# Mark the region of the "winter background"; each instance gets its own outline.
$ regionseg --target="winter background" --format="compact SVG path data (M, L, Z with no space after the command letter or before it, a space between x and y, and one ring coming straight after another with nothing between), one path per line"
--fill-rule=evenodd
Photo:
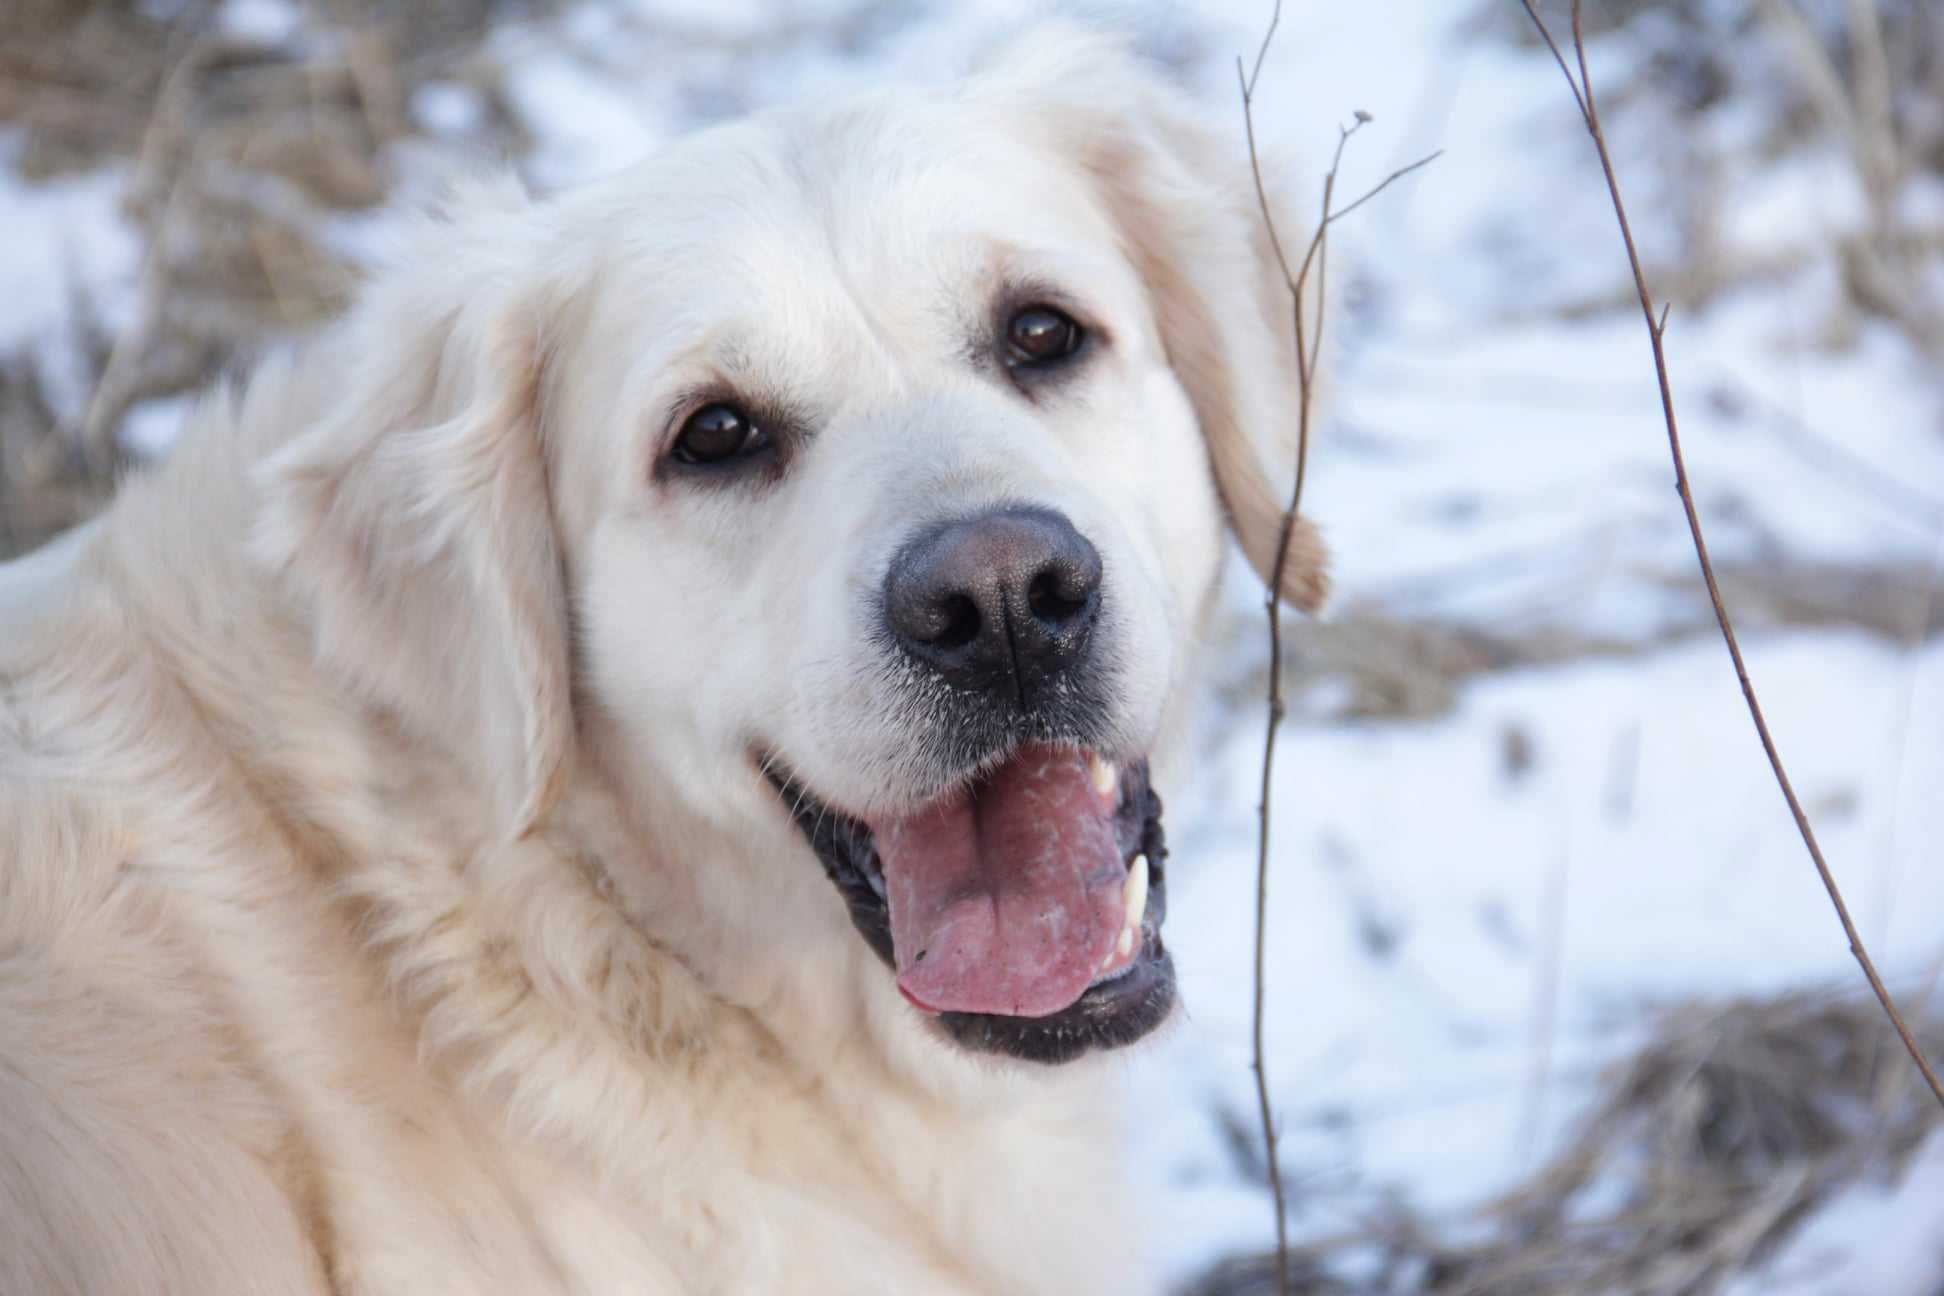
M1291 621L1270 902L1268 1051L1300 1290L1460 1293L1705 1292L1926 1296L1944 1292L1944 1134L1863 987L1757 745L1703 596L1673 486L1646 339L1595 163L1563 82L1513 0L1290 1L1261 77L1258 130L1312 187L1355 111L1373 115L1346 152L1343 195L1436 148L1445 155L1336 228L1335 403L1317 438L1306 502L1336 550L1338 598L1321 622ZM30 548L97 505L118 472L164 451L202 382L339 309L397 212L461 168L504 157L542 191L612 170L698 123L883 77L937 78L1047 5L883 0L619 0L609 3L0 0L0 556ZM1672 307L1667 346L1697 497L1774 731L1867 941L1936 1055L1944 1034L1931 994L1944 960L1944 664L1936 590L1944 529L1944 19L1931 0L1590 0L1590 58L1651 280ZM1248 1051L1255 814L1268 654L1259 589L1234 565L1195 785L1171 790L1171 939L1189 1012L1178 1030L1125 1065L1136 1100L1135 1163L1157 1207L1147 1238L1179 1291L1267 1291L1271 1222ZM1234 58L1255 53L1269 3L1092 5L1178 71L1243 138Z

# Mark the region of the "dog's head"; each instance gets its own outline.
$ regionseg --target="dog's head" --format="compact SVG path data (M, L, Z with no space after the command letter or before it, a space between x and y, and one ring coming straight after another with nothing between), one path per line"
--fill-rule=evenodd
M262 545L311 606L323 661L469 768L517 834L542 823L578 764L599 760L657 841L641 860L608 862L649 928L733 998L774 1001L780 982L852 967L877 1019L983 1051L1054 1062L1140 1038L1169 1012L1174 988L1162 936L1166 854L1149 759L1173 729L1229 524L1259 571L1272 568L1281 512L1255 444L1286 445L1297 401L1288 305L1234 129L1205 127L1161 80L1110 41L1053 31L1026 40L960 87L757 118L696 136L639 169L541 206L476 200L415 262L381 283L351 327L345 389L334 415L271 459ZM1323 591L1321 547L1299 528L1286 566L1284 596L1312 607Z

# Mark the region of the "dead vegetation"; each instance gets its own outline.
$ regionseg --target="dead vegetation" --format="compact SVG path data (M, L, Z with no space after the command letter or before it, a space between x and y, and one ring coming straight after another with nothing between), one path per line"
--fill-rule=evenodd
M1725 604L1695 500L1679 430L1675 398L1665 344L1669 305L1658 307L1644 270L1600 113L1585 40L1583 0L1570 0L1571 64L1532 0L1522 0L1522 7L1562 73L1598 158L1648 336L1671 465L1698 567L1725 648L1732 663L1749 716L1774 777L1853 956L1914 1065L1940 1107L1944 1107L1944 1086L1882 979L1856 925L1774 739L1744 657L1735 626ZM1858 0L1851 6L1852 32L1876 31L1878 22L1871 0Z
M1348 720L1413 722L1434 718L1451 710L1465 685L1479 677L1517 669L1599 660L1621 660L1709 634L1714 625L1705 587L1697 575L1670 572L1652 577L1670 596L1666 617L1648 634L1625 637L1590 633L1566 621L1534 616L1491 625L1405 609L1383 599L1353 599L1322 621L1297 623L1287 628L1283 682L1292 720L1300 724ZM1937 571L1918 563L1884 564L1868 567L1777 558L1773 561L1722 563L1716 573L1725 598L1747 630L1855 629L1901 645L1917 643L1944 632L1944 594ZM1257 706L1266 689L1267 663L1257 659L1235 663L1237 671L1216 681L1224 711ZM1245 633L1246 615L1238 611L1216 636L1227 643Z
M119 434L128 411L145 401L194 391L268 342L326 319L341 308L358 271L338 235L345 220L382 204L394 187L392 147L415 132L409 106L412 90L432 80L473 86L485 102L481 146L512 152L522 143L508 115L495 107L493 70L481 44L491 19L509 6L492 0L445 0L409 6L326 0L303 7L301 25L287 32L236 32L219 24L212 3L162 5L22 0L0 27L0 123L18 131L13 167L24 180L40 181L108 166L126 167L124 212L137 229L143 256L132 314L111 336L98 308L76 289L71 306L74 338L50 339L83 396L63 400L46 379L46 354L30 353L0 359L0 556L32 545L99 506L129 456Z
M1740 286L1827 270L1840 285L1818 330L1825 346L1848 346L1866 320L1887 321L1935 361L1944 361L1944 223L1906 199L1916 177L1944 178L1944 10L1929 0L1847 0L1840 4L1792 0L1612 0L1586 14L1587 38L1622 45L1629 55L1606 96L1608 115L1654 143L1637 158L1657 169L1653 193L1676 232L1672 246L1647 255L1648 277L1678 309L1692 313ZM1734 235L1735 199L1750 168L1818 153L1839 157L1862 200L1859 220L1834 224L1804 241L1749 246ZM1486 1L1480 23L1497 35L1537 49L1538 41L1516 6ZM1555 306L1571 318L1629 308L1632 286L1617 280L1610 289Z
M1585 32L1628 51L1601 103L1615 130L1654 141L1633 160L1655 169L1656 223L1675 227L1672 250L1646 257L1646 278L1678 314L1695 312L1732 290L1825 269L1840 287L1814 332L1822 346L1847 347L1866 318L1886 322L1944 364L1944 226L1922 223L1901 196L1918 179L1944 180L1944 9L1923 0L1859 0L1813 5L1803 0L1614 0L1587 9ZM1500 569L1428 572L1409 587L1379 591L1291 631L1285 688L1293 698L1312 690L1332 700L1322 713L1297 711L1298 719L1424 719L1447 711L1467 679L1506 669L1630 655L1711 632L1714 622L1704 583L1688 573L1653 578L1671 595L1668 618L1649 636L1623 639L1590 635L1541 611L1488 626L1413 608L1425 598L1505 575ZM1852 627L1907 645L1944 631L1937 572L1918 564L1855 566L1801 561L1778 551L1760 561L1724 562L1718 571L1723 594L1749 629ZM1737 247L1726 231L1736 171L1819 152L1841 155L1864 199L1864 218L1852 227L1828 228L1817 241L1755 249ZM1714 409L1783 444L1805 467L1846 485L1891 516L1928 528L1938 524L1940 500L1855 458L1842 444L1839 431L1813 429L1758 395L1719 384L1704 394ZM1637 309L1632 280L1616 279L1609 289L1546 306L1551 316L1577 319ZM1477 12L1480 37L1543 48L1518 5L1484 0ZM1221 685L1224 700L1243 706L1264 694L1265 666L1259 662ZM1745 119L1732 133L1718 127L1730 112ZM1733 483L1721 483L1723 505L1734 505ZM1565 12L1564 0L1548 0L1541 12ZM1570 605L1579 594L1561 591L1555 601ZM1510 555L1503 566L1524 565L1526 555Z
M1556 1156L1516 1191L1463 1220L1432 1221L1388 1202L1376 1206L1361 1229L1293 1244L1291 1292L1312 1296L1357 1293L1410 1293L1414 1296L1703 1296L1770 1258L1810 1212L1852 1186L1894 1186L1915 1150L1944 1122L1944 1115L1895 1054L1882 1054L1887 1027L1872 998L1800 995L1673 1007L1661 1012L1646 1045L1614 1068ZM1275 1291L1274 1258L1267 1254L1230 1261L1190 1288L1187 1296L1267 1296ZM1944 1047L1944 1023L1932 1018L1918 1027L1927 1048Z

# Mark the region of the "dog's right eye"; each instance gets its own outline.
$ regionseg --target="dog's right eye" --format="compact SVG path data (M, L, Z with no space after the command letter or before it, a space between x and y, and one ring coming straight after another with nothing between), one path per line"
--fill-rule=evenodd
M1018 311L1008 322L1006 331L1009 363L1015 367L1049 367L1073 356L1080 348L1085 338L1085 331L1069 314L1050 306L1034 305Z
M724 464L768 448L770 442L766 433L741 409L733 405L719 402L704 407L687 417L670 453L677 462L694 465Z

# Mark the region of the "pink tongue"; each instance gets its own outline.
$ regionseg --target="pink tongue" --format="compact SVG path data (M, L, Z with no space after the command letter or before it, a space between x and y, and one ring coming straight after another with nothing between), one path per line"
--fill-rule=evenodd
M1085 754L1072 748L1025 747L973 794L963 789L906 816L870 821L883 868L899 987L923 1009L1041 1017L1076 1002L1113 951L1122 925L1124 869L1113 827L1114 802L1093 788Z

